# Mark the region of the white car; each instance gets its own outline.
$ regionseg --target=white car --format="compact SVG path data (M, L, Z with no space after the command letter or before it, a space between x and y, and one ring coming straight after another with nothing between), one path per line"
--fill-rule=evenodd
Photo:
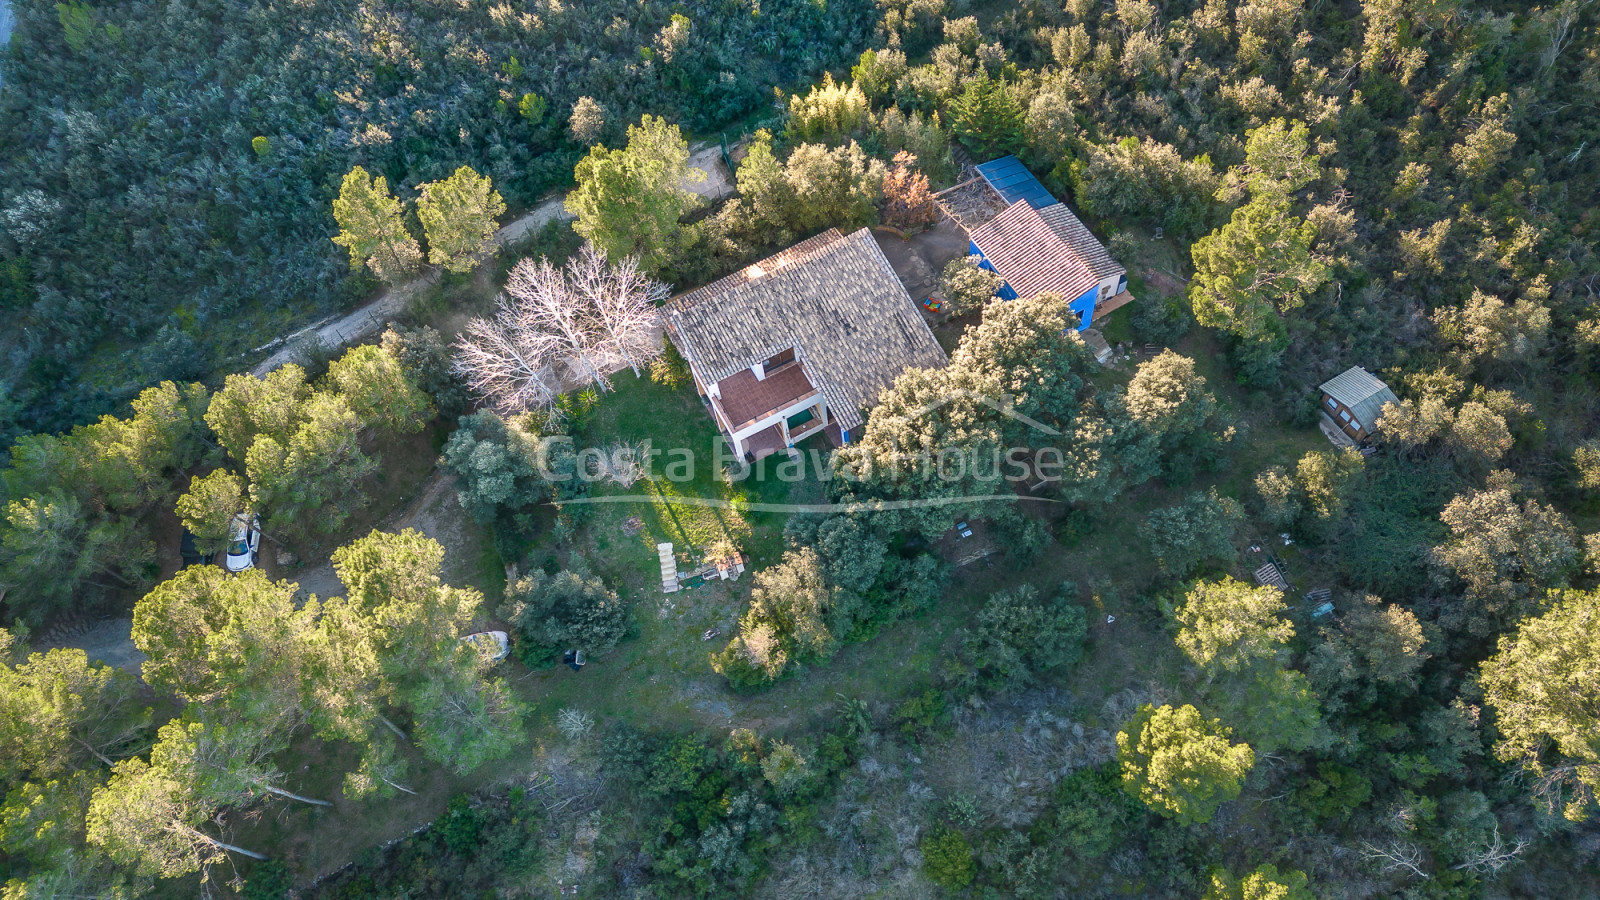
M225 563L228 571L236 573L254 567L261 536L258 517L247 518L242 514L235 517L232 525Z
M508 633L496 630L476 633L465 636L461 639L462 643L471 645L480 653L486 662L495 663L507 657L510 651Z

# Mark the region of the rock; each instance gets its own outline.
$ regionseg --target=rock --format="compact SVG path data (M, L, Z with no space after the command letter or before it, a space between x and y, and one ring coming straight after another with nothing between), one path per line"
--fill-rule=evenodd
M278 549L275 556L276 565L280 567L288 567L297 563L298 559L296 555L287 549Z

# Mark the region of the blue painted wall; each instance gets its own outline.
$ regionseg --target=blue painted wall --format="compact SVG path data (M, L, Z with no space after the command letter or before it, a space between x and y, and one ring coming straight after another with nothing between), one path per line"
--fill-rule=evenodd
M1098 295L1099 284L1095 284L1080 296L1069 303L1069 307L1081 316L1081 324L1077 330L1081 331L1091 327L1093 311ZM1000 274L976 243L969 240L969 254L980 257L979 267ZM1002 283L1000 289L996 291L996 296L1003 300L1015 300L1020 295L1007 283Z

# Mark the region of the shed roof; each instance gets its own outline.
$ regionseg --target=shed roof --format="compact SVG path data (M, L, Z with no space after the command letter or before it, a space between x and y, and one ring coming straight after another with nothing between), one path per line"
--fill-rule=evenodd
M1364 426L1371 428L1380 417L1385 403L1399 403L1398 399L1385 383L1359 366L1354 366L1322 384L1320 390L1347 408Z
M1023 199L1036 209L1041 209L1059 202L1015 156L1005 156L977 166L977 171L1009 204Z
M1097 275L1067 239L1042 217L1041 212L1024 201L1017 201L993 219L970 232L971 239L1019 297L1028 298L1043 293L1057 293L1070 300L1077 298L1096 285L1103 276Z
M723 279L672 300L662 310L665 327L679 349L703 381L716 383L742 372L784 350L793 348L811 382L824 394L834 416L845 429L861 425L860 411L876 404L879 394L907 367L943 367L947 358L867 228L847 236L831 229Z

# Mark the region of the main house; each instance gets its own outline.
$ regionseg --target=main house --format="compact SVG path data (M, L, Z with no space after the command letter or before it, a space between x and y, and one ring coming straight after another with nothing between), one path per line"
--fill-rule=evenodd
M847 236L831 229L731 275L674 299L661 309L665 330L691 369L698 391L736 453L752 462L821 432L837 447L861 429L863 414L907 367L942 367L948 360L867 228Z
M977 177L940 195L961 194L940 204L969 231L969 253L980 258L980 265L1005 279L996 295L1003 299L1030 298L1046 292L1063 295L1080 318L1079 330L1087 329L1110 312L1131 301L1125 270L1066 205L1060 202L1012 155L977 166Z

